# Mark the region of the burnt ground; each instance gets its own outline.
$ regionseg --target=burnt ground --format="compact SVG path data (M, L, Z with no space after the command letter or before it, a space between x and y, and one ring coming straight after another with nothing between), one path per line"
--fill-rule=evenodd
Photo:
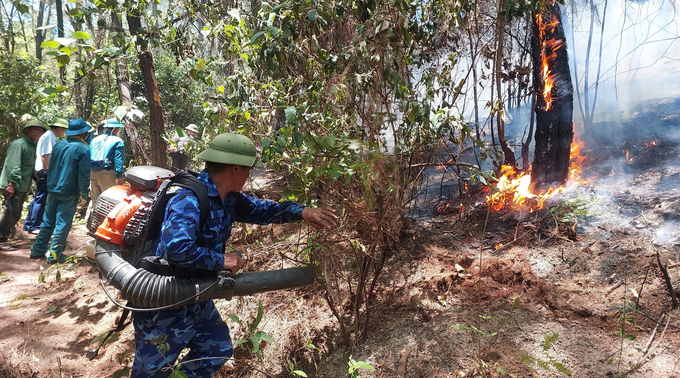
M337 324L324 301L318 286L216 302L225 319L227 313L252 322L260 299L265 307L261 328L277 341L264 345L264 359L248 358L245 365L231 360L218 376L241 377L289 377L291 364L311 377L336 378L346 376L350 359L370 363L376 370L360 369L362 377L561 377L680 377L680 323L657 262L657 252L675 288L680 284L680 151L677 138L679 101L653 101L619 120L598 124L598 132L582 134L588 159L582 177L590 180L552 200L547 209L530 214L512 210L491 212L482 204L484 195L473 187L462 198L451 199L453 212L413 220L404 233L404 245L387 262L376 289L374 317L366 340L351 351L339 344ZM131 326L102 348L98 357L91 362L84 356L98 336L107 331L121 312L108 301L99 286L95 267L82 260L75 272L62 269L62 281L55 283L55 271L50 271L45 284L37 281L44 263L28 259L31 240L15 240L18 251L0 251L0 377L100 377L125 376L132 360L133 347ZM281 253L294 247L306 226L285 225L235 233L236 244L250 257L253 269L279 267L285 264ZM70 253L84 254L84 228L76 226L69 240ZM243 329L228 319L235 340L243 335ZM630 153L627 161L624 154L624 140Z

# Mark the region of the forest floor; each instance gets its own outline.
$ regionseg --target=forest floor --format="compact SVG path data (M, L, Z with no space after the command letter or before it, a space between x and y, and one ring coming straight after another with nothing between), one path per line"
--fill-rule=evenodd
M680 101L657 101L623 119L600 125L598 133L582 136L589 159L581 177L589 180L553 199L546 210L529 213L511 209L492 211L483 205L484 193L472 187L463 198L449 199L452 210L412 220L404 234L404 247L388 259L378 283L367 339L351 351L341 345L337 324L317 285L293 290L215 301L237 340L245 331L225 316L230 313L252 322L260 300L265 308L260 328L276 340L263 347L264 359L231 360L217 375L225 377L288 377L291 370L302 370L310 377L339 378L347 375L349 361L365 361L375 369L358 369L362 377L647 377L680 377L680 312L671 309L672 301L657 260L657 254L675 288L680 282L680 154L678 147ZM55 282L55 267L40 284L37 277L48 268L45 262L28 259L32 236L20 234L14 251L0 251L0 377L117 377L129 375L134 349L132 326L115 335L91 362L86 355L121 313L102 293L95 266L82 259L74 272L62 265L60 282ZM283 264L275 251L304 225L269 226L268 233L256 231L260 244L236 231L235 243L248 258L251 269L270 269ZM85 227L76 225L70 236L68 254L84 255ZM648 118L665 128L657 135L651 127L644 132L634 125L649 125ZM627 146L629 157L625 158L622 146Z

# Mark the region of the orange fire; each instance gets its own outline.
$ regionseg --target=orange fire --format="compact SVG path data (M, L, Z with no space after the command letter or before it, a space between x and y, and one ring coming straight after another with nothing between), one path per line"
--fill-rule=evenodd
M579 155L583 144L576 135L571 145L570 160L569 179L567 184L556 188L549 188L538 194L531 193L530 189L531 177L531 172L517 172L512 166L504 165L501 168L501 176L496 186L498 191L487 196L485 203L495 211L501 210L507 206L517 210L528 210L532 212L543 208L545 201L563 192L580 184L587 182L587 180L580 178L583 163L587 157Z
M541 45L542 76L544 81L543 94L544 100L546 104L546 110L551 109L552 99L552 89L555 83L555 75L551 73L551 67L557 57L556 51L564 45L564 41L555 39L546 40L546 31L550 28L554 28L560 23L555 14L550 23L543 23L543 18L541 12L538 12L536 16L538 27L539 25L539 40Z
M630 157L629 151L628 149L624 149L623 151L625 156L626 162L630 163L631 162L635 160L635 157Z
M436 166L437 171L438 170L440 170L446 167L445 166L444 164L440 164ZM453 159L454 158L449 159L446 163L450 163L454 160Z

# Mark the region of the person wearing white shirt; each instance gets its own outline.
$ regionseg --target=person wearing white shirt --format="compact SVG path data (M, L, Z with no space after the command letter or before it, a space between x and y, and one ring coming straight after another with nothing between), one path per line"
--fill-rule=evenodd
M46 178L52 149L57 142L57 139L63 136L68 127L67 120L60 118L56 118L53 122L49 124L50 129L41 136L37 143L36 152L35 171L33 177L36 183L35 196L29 206L28 213L23 226L24 231L34 234L39 231L43 216L47 197L47 187Z

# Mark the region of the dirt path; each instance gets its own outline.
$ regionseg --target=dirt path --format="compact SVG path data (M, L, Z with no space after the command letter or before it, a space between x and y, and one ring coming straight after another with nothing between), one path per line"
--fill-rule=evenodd
M13 242L20 249L1 252L0 271L5 274L6 279L0 287L0 347L5 357L15 366L12 370L5 365L6 372L0 371L0 376L59 376L63 373L81 372L72 376L109 377L121 366L109 358L90 361L85 358L94 337L106 330L119 312L114 310L99 288L98 278L95 267L82 259L75 270L68 264L50 266L43 260L29 260L31 239ZM71 233L66 254L84 255L85 231L82 226L75 226ZM121 339L131 340L131 333L129 329L122 333ZM45 283L38 283L41 272L46 276ZM61 275L60 283L55 282L58 270Z

